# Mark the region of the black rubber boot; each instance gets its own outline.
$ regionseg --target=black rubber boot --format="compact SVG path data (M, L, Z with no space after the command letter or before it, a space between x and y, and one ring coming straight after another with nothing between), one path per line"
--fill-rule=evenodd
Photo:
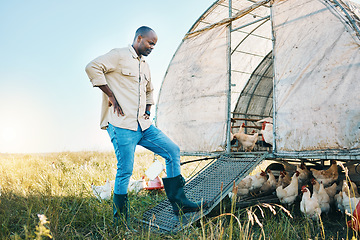
M193 202L188 199L185 195L183 187L185 185L185 181L183 177L180 175L177 176L172 178L163 178L163 182L166 194L173 208L175 215L180 215L180 213L184 213L197 211L201 209L201 202Z
M129 205L128 196L127 194L115 194L114 192L113 201L113 215L114 225L117 226L122 226L126 228L128 230L130 230L129 209Z

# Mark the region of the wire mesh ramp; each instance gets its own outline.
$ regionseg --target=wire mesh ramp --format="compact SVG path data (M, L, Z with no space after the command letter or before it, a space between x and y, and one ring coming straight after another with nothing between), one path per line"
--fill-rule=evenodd
M168 199L161 202L158 205L144 213L142 222L153 230L163 232L177 232L195 222L203 216L211 212L212 209L220 203L220 202L232 189L234 181L237 184L245 177L266 157L268 153L261 153L247 154L243 154L229 155L228 156L224 155L214 160L204 167L201 171L185 183L184 190L187 198L195 202L198 201L202 201L208 203L203 207L202 211L184 214L180 216L176 216L173 212L171 205Z

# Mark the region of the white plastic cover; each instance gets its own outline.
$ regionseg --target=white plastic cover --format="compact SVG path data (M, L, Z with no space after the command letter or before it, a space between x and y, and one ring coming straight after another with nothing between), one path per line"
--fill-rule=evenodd
M349 150L359 148L360 143L360 42L353 29L343 20L343 16L334 11L325 1L315 0L296 0L281 1L277 0L272 7L273 25L275 38L274 53L275 88L274 92L275 104L274 108L275 116L275 135L276 149L278 153L286 152L336 149L341 150L345 149Z
M180 146L181 151L189 153L223 151L226 147L226 135L228 112L233 110L240 94L255 68L272 49L271 36L271 25L269 19L270 11L268 5L257 8L250 13L232 22L233 29L240 28L231 34L232 52L231 62L232 66L232 83L231 110L228 110L228 94L229 88L228 65L228 25L223 25L185 37L174 56L170 64L162 84L158 99L156 125ZM228 1L220 0L212 5L194 25L189 32L198 30L228 18L229 14ZM253 5L253 1L241 0L243 1L233 1L233 16L240 11ZM258 22L244 26L258 20Z
M161 88L157 105L157 126L161 129L180 146L181 151L189 153L225 151L228 111L233 111L236 104L250 101L237 101L251 76L256 80L254 90L247 94L241 95L261 98L266 104L258 102L251 102L252 106L239 108L259 115L273 111L274 117L274 127L276 148L275 152L279 154L320 150L360 150L360 101L359 90L360 58L359 39L349 21L341 11L336 11L332 1L318 0L274 0L270 9L270 4L263 5L232 22L231 45L231 106L228 110L228 91L229 87L228 62L228 25L220 25L214 28L191 35L186 35L170 63ZM199 30L228 18L229 12L227 0L218 0L202 15L189 32ZM274 55L274 65L269 64L269 70L255 76L254 71L272 50ZM253 0L232 0L233 8L233 15L255 4ZM359 5L346 3L353 19L359 14ZM274 69L274 91L256 88L269 88L269 71ZM274 106L268 105L270 97L274 97ZM272 29L275 41L273 50ZM267 84L260 78L267 78Z
M222 150L218 145L225 142L227 111L227 91L228 87L227 74L226 50L227 46L226 41L226 30L225 25L208 31L196 37L186 39L180 46L171 62L161 88L158 101L157 112L157 125L171 138L179 145L182 151L193 152L213 151Z

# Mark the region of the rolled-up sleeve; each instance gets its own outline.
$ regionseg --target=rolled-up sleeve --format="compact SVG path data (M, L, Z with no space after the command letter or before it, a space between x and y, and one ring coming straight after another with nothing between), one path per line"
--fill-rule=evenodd
M108 53L98 57L92 61L86 66L85 70L91 82L94 87L99 86L105 85L107 84L105 76L105 74L114 71L119 63L120 56L115 48L109 52Z

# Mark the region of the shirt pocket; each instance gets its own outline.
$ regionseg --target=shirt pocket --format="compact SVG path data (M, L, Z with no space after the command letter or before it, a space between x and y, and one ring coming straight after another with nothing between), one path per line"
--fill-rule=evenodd
M136 75L135 72L130 70L131 69L123 68L121 70L122 75L129 77L134 77L135 79Z

